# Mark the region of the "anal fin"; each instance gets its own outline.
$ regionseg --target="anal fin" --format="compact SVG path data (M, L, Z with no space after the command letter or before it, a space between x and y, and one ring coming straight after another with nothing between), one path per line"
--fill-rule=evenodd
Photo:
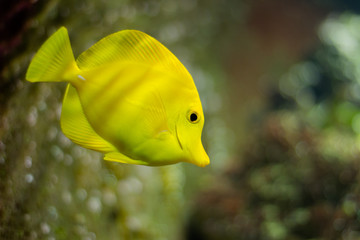
M117 162L130 164L143 165L149 165L148 163L140 160L135 160L130 158L125 155L120 153L121 152L110 152L105 155L104 160L113 161Z
M110 152L116 151L116 148L111 144L98 135L94 130L88 121L85 115L77 92L75 88L68 83L63 102L61 117L60 121L62 130L65 135L66 136L75 143L85 148L105 153Z

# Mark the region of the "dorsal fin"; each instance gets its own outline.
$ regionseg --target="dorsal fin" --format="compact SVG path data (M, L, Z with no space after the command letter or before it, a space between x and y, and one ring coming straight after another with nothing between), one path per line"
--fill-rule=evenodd
M111 63L118 62L136 62L161 67L171 73L179 74L185 77L191 77L187 70L182 64L167 48L154 38L140 31L134 30L123 30L108 36L102 39L80 55L77 60L77 63L80 69L85 70Z

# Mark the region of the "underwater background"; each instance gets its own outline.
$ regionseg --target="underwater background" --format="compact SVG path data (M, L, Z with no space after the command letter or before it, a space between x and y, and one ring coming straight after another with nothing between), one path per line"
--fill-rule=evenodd
M0 9L0 240L31 239L92 239L223 240L227 239L314 240L336 239L353 240L360 239L360 17L360 3L349 0L287 0L166 0L161 1L129 0L78 0L17 0L1 2ZM205 117L203 142L211 162L209 166L201 168L185 163L162 167L136 166L103 161L101 154L77 146L64 136L60 129L59 121L62 99L66 84L30 83L25 81L25 72L32 57L44 41L61 26L67 26L75 57L103 37L123 29L135 29L143 31L156 38L172 51L192 74L203 104Z

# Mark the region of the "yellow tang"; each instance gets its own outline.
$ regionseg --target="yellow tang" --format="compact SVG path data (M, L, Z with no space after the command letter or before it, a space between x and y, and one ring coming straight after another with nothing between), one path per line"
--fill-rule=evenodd
M69 83L67 87L63 102L61 118L61 127L65 135L74 142L86 148L105 153L105 160L115 161L124 163L157 166L183 162L187 162L202 166L209 164L209 159L202 145L201 136L204 123L204 117L201 102L195 85L191 76L183 65L168 49L155 39L145 33L134 30L124 30L105 37L80 55L75 62L66 27L62 27L44 43L31 62L26 75L26 79L31 82L55 82L64 81Z

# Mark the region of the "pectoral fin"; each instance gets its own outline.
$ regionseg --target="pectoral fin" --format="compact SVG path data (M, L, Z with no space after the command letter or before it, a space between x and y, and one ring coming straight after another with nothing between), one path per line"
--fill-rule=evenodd
M155 90L150 88L147 95L147 101L138 101L135 99L131 99L127 98L126 101L132 108L136 108L141 114L141 130L142 134L149 138L154 138L160 132L164 131L168 131L169 129L167 122L167 118L166 111L164 104L161 98L159 93Z

